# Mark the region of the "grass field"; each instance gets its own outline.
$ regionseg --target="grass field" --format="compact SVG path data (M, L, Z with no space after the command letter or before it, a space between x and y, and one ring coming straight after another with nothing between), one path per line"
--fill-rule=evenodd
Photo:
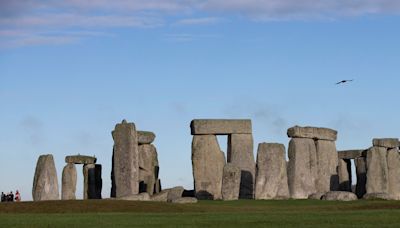
M95 200L91 201L70 201L7 203L0 203L0 227L208 227L330 227L400 227L400 202L388 201L366 201L362 200L354 202L335 202L304 200L296 201L292 200L286 201L236 201L232 202L212 201L202 201L197 204L181 205L163 203L102 200Z

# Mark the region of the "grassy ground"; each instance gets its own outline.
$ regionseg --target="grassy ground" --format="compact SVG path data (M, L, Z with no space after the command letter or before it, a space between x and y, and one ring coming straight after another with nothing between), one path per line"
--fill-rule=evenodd
M68 201L12 203L0 203L0 227L208 227L322 227L400 227L400 202L386 201L327 202L323 201L237 201L233 202L209 201L203 201L197 204L189 205L181 205L161 203L102 200L95 200L91 201Z

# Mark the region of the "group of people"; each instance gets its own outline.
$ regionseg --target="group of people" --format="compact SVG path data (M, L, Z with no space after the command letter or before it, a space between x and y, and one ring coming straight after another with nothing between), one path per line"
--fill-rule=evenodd
M16 201L17 202L21 201L21 197L19 191L17 190L15 194L15 196L12 191L6 194L5 195L3 191L1 194L1 202L12 202Z

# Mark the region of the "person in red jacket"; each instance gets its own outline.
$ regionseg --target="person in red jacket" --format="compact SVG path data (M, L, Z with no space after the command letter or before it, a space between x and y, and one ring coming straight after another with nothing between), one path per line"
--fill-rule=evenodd
M21 197L19 192L17 189L15 196L15 200L16 202L20 202L21 201Z

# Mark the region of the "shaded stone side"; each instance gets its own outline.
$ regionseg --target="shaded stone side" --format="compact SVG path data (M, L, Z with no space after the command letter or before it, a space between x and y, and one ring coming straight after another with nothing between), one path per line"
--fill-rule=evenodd
M75 164L71 163L68 163L64 168L62 174L62 195L61 199L64 200L75 200L76 198L76 190L77 176L77 172Z
M102 165L98 164L96 164L95 167L95 190L94 192L95 194L92 199L102 199L102 188L103 184L102 179Z
M197 199L209 199L213 200L222 199L222 184L223 170L225 163L224 155L221 152L216 136L212 135L197 135L193 137L192 148L192 164L194 180L194 185Z
M157 180L158 176L158 172L159 166L158 161L157 152L156 148L152 145L144 144L146 145L140 145L139 148L139 168L140 166L139 175L139 179L140 183L142 186L140 188L142 193L143 192L148 192L151 196L154 192L155 184Z
M54 162L53 155L41 155L38 159L37 163L33 182L32 195L34 201L58 200L59 200L59 190L57 174Z
M389 181L388 189L388 193L392 199L399 200L400 200L400 157L399 150L398 148L395 148L388 150L387 160L388 162L388 183Z
M356 194L361 200L366 193L367 172L367 162L366 157L359 157L361 158L356 158L354 161L356 169L357 180L356 187Z
M225 165L223 173L222 190L222 198L227 201L230 200L238 200L239 198L240 188L241 172L240 168L239 168L232 164L229 163Z
M338 157L335 142L333 141L321 140L316 141L317 169L317 173L316 188L317 192L325 193L326 192L339 190L339 179L337 171L338 167Z
M387 149L383 147L373 147L368 150L367 155L367 178L366 189L367 193L388 193L388 172L387 153Z
M287 175L286 161L285 156L286 152L285 148L283 144L273 144L261 143L258 148L257 159L257 169L256 180L255 195L255 199L260 199L264 200L273 199L285 199L290 198Z
M84 179L83 194L83 198L84 200L91 199L95 194L95 164L88 164L83 166L83 175Z
M340 191L344 191L351 192L352 184L351 165L351 160L349 159L339 159L338 167L339 183L339 189Z

